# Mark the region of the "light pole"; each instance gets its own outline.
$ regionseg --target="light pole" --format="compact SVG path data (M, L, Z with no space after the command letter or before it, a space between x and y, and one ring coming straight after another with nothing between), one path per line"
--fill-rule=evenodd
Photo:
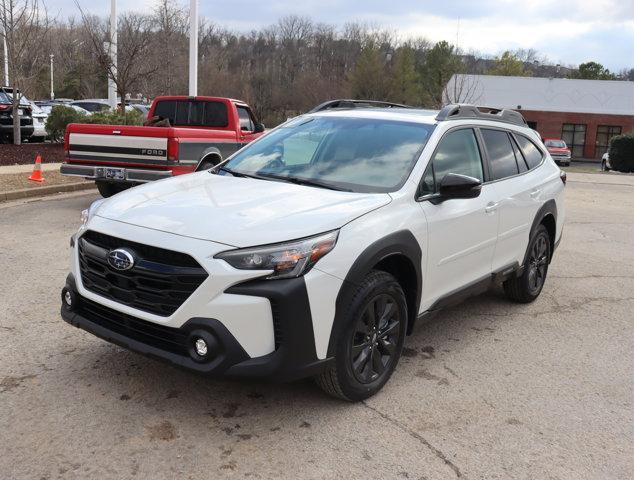
M199 18L198 9L198 0L191 0L190 5L190 36L189 59L189 96L197 96L198 88L198 16Z
M110 31L110 42L108 46L108 52L110 56L110 62L111 66L110 71L107 72L108 76L108 104L113 110L117 108L117 92L116 83L114 80L117 74L117 0L111 0Z
M8 54L8 50L6 36L6 31L3 23L2 27L3 45L4 71L4 85L9 87L9 69Z
M55 99L54 90L54 54L50 54L50 99L53 100Z

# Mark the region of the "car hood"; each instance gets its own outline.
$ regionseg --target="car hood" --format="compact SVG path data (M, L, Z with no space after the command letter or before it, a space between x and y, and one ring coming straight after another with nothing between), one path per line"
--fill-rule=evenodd
M104 202L96 211L96 216L139 226L189 237L213 241L236 247L243 247L276 243L308 236L339 228L354 219L389 203L392 198L387 194L366 194L336 191L282 182L214 175L206 171L142 185L121 193Z
M567 148L555 147L547 147L548 152L552 154L553 153L561 153L563 154L568 153L571 151Z

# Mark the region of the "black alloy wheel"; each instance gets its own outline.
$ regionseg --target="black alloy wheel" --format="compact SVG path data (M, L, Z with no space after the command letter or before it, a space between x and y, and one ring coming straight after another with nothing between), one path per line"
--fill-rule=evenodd
M317 384L326 392L335 397L349 401L359 401L370 397L378 392L390 378L398 363L404 343L408 319L408 309L405 293L401 285L393 275L385 271L371 270L358 285L352 284L343 292L340 304L346 308L334 319L345 325L337 335L334 347L334 362L323 372L315 377Z
M355 378L362 384L372 383L379 379L389 368L397 350L401 325L401 316L395 300L390 294L382 293L371 299L367 304L362 314L357 320L350 350L350 360Z
M532 236L527 249L526 259L523 268L519 277L513 276L507 279L503 284L504 290L508 297L515 301L522 303L528 303L534 301L540 294L544 286L546 280L549 264L551 257L551 239L547 229L542 223L536 230Z
M548 238L543 235L539 235L533 245L529 256L527 268L529 269L528 276L528 285L531 294L535 294L539 293L545 282L549 251Z

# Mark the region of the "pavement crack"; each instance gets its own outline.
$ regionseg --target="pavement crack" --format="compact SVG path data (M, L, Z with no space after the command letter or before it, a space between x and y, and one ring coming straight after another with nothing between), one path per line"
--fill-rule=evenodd
M420 434L401 422L370 405L365 401L360 402L367 408L375 413L409 435L417 440L426 447L437 457L443 461L448 467L452 469L458 478L465 478L458 467L439 449L433 445Z

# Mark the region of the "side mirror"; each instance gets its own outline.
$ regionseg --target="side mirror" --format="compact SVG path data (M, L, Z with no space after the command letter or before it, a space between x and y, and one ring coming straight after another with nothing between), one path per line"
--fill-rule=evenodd
M256 123L255 126L254 133L260 133L265 131L265 127L263 123Z
M439 196L443 199L462 199L475 198L479 196L481 191L482 183L480 180L469 176L452 173L448 173L441 181L439 188Z

